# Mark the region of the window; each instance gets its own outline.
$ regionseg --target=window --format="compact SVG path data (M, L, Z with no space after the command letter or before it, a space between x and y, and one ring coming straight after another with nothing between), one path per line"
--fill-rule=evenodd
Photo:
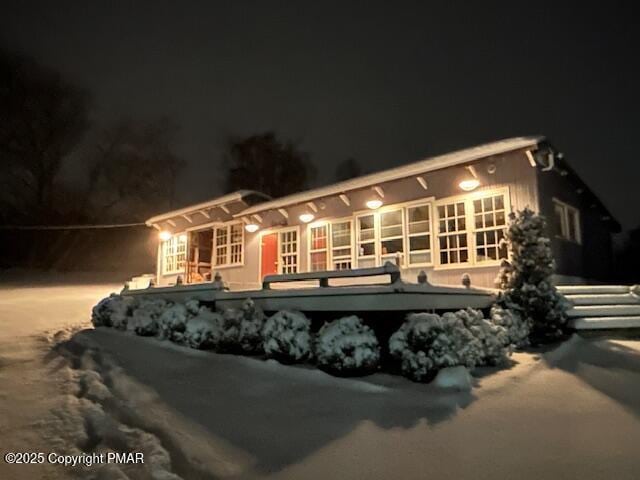
M309 270L313 272L316 271L322 271L327 269L328 244L327 229L327 225L313 226L309 227L310 240L309 251Z
M215 242L215 265L220 266L239 265L243 263L244 230L242 224L238 223L231 225L216 227L214 236Z
M431 206L427 204L407 208L407 225L408 247L408 263L410 266L428 264L432 263L431 250Z
M507 258L507 246L502 241L504 237L504 231L506 227L506 214L504 200L504 195L495 195L474 200L473 205L475 236L476 260L477 263L489 261L495 261L499 259Z
M343 270L352 268L351 230L351 221L345 221L341 222L336 222L331 224L331 250L332 266L334 270Z
M375 216L372 214L363 216L357 218L357 241L358 263L359 268L376 266L376 250L375 245L376 241L375 228Z
M287 230L289 231L280 232L280 262L279 262L281 273L285 274L290 273L297 273L298 269L298 235L297 230Z
M554 198L554 225L556 234L564 239L578 243L581 243L581 231L579 210Z
M381 264L386 261L395 259L398 254L402 255L404 252L404 233L403 210L399 209L380 213L380 246Z
M187 245L187 237L185 234L175 235L162 243L162 274L170 274L182 272L184 269L186 259Z
M456 202L438 205L438 238L440 254L440 265L446 265L464 263L468 263L469 258L465 206L465 201L460 201Z

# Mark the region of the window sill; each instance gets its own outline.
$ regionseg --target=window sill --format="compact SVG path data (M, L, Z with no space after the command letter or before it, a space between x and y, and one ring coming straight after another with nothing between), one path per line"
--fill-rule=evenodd
M210 268L213 270L222 270L232 268L243 267L245 263L238 263L234 264L215 265Z

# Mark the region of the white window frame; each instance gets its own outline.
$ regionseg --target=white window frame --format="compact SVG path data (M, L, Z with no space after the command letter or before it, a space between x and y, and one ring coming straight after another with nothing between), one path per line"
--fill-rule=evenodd
M469 194L463 194L440 199L433 204L433 224L434 248L432 256L436 257L434 268L436 270L442 270L481 267L500 266L502 259L482 261L477 261L476 242L476 233L473 202L475 200L493 196L502 195L504 199L505 217L506 229L508 225L508 216L511 211L510 190L508 186L494 188L476 191ZM439 217L438 206L445 204L455 203L458 202L465 202L465 209L468 256L468 261L464 263L442 264L440 260L439 229Z
M232 223L214 226L213 231L212 266L218 269L223 268L235 267L244 265L245 251L245 242L244 227L241 222L230 222ZM240 226L241 238L240 242L231 243L231 231L233 226ZM231 254L232 246L237 246L240 245L240 261L232 262L232 255ZM218 230L226 230L226 240L224 244L218 244ZM223 247L226 248L224 263L218 263L218 249Z
M299 226L294 226L296 227L285 228L274 230L278 235L277 249L278 269L279 274L285 273L283 271L284 261L283 263L282 242L282 237L284 233L296 232L296 249L295 256L296 262L295 264L296 268L296 272L285 272L288 273L297 273L302 271L300 260L301 256L300 257L301 243L300 230Z
M329 269L330 263L330 239L331 231L329 222L318 222L307 225L307 272L313 272L312 267L312 257L314 253L325 253L325 268L321 270L314 270L317 271L321 271ZM324 228L325 232L325 248L313 248L313 239L312 230Z
M329 222L330 227L329 230L329 248L330 246L329 265L331 270L337 270L335 266L337 262L344 262L348 261L351 265L349 269L353 269L356 262L356 258L354 249L355 241L355 223L353 217L348 217L346 218L336 219ZM336 224L344 224L349 223L349 229L350 239L348 248L350 253L348 259L343 256L335 257L335 249L346 249L346 246L340 246L336 247L333 243L333 226Z
M471 199L470 204L471 205L472 229L471 233L473 238L473 254L474 264L479 266L500 264L503 259L499 258L495 260L491 259L487 260L478 260L478 254L477 233L481 233L485 234L491 231L496 232L496 236L498 235L498 231L502 229L504 231L508 226L508 216L510 212L510 209L506 193L497 191L499 192L489 192L481 196ZM503 196L503 205L505 225L501 226L485 227L476 228L475 221L476 212L474 202L480 199L483 203L483 212L481 213L483 216L487 214L484 210L484 200L487 198L492 198L498 196ZM496 243L497 252L497 256L499 256L500 243ZM496 209L490 211L495 219L496 213Z
M437 258L436 262L439 269L467 267L473 263L472 256L472 250L473 246L470 241L470 219L469 204L466 196L457 196L442 199L436 202L434 207L435 213L435 243L437 246ZM440 233L440 215L439 208L445 206L452 205L463 204L464 208L464 215L458 215L457 206L454 212L454 217L445 216L445 221L450 221L450 218L457 219L464 218L465 226L464 230L454 230L450 232ZM441 255L443 251L440 246L440 241L441 237L451 237L453 236L466 238L466 247L461 247L458 245L457 249L458 261L454 263L442 263L441 259ZM460 250L463 248L467 250L467 259L464 263L459 261ZM456 219L456 229L459 222Z
M378 229L379 225L379 217L378 212L373 211L369 211L360 213L355 215L354 221L355 227L355 268L365 268L360 265L361 258L365 261L373 260L373 265L375 266L379 265L379 233ZM373 219L373 238L368 240L362 241L360 239L360 231L359 222L360 218L366 217L371 215ZM372 242L374 246L374 253L371 255L360 255L360 248L362 244L367 244Z
M401 205L390 205L376 212L378 217L377 223L378 227L376 234L377 248L379 252L379 264L382 265L388 261L396 264L396 259L399 252L391 253L383 253L383 242L400 239L402 242L402 251L400 254L400 264L404 266L407 246L406 225L406 216L405 207ZM382 237L382 215L399 211L400 215L400 221L399 225L401 229L401 234L387 237Z
M169 239L162 242L161 253L162 275L171 275L185 272L188 248L188 237L186 233L181 233L179 234L175 234ZM181 255L184 256L182 263L182 268L178 267L180 262L177 258ZM169 263L167 260L170 258L174 260L170 263L175 267L171 268L168 268ZM180 246L184 247L182 251L180 251Z
M413 203L405 206L405 217L406 221L405 230L406 243L405 254L406 259L405 264L409 267L413 267L432 266L434 263L434 206L433 200L428 202ZM427 207L428 211L428 219L427 224L429 228L427 232L410 233L409 209L418 208L422 207ZM414 251L410 250L410 242L411 238L423 237L428 235L429 239L429 248ZM429 253L430 258L430 262L419 262L411 263L411 253L418 254Z
M582 234L580 210L554 197L552 199L554 206L554 215L558 214L555 210L556 207L560 207L562 211L561 224L561 231L559 234L555 233L557 237L563 240L579 244L580 246L582 243ZM577 238L571 238L569 234L569 214L570 210L574 215L574 230Z

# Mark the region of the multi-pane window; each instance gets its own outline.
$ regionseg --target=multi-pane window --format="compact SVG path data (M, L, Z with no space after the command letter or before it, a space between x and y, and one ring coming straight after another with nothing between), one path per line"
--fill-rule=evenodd
M504 199L504 195L495 195L473 200L474 229L475 233L476 262L495 261L499 259L507 258L507 247L503 241L506 224L506 213Z
M280 232L280 261L281 273L285 274L290 273L297 273L298 269L298 235L296 230L290 230L288 231Z
M310 262L309 271L322 271L327 269L328 246L327 225L323 225L313 226L309 227L310 239L310 246L309 253Z
M214 254L216 266L237 265L242 264L243 259L244 230L241 223L217 227L216 226L214 238L215 242Z
M344 221L342 222L336 222L331 224L331 238L332 242L331 247L333 270L342 270L352 268L351 230L351 221Z
M445 265L464 263L469 262L469 257L465 205L465 201L458 201L438 206L438 240L440 255L440 264Z
M376 252L375 245L376 241L375 224L375 216L372 214L358 217L357 220L357 244L358 264L359 268L375 266L376 260Z
M404 251L404 228L403 213L402 209L399 209L380 213L380 245L381 259L382 263L388 260L394 259L398 254L402 255Z
M162 265L162 270L163 274L168 274L177 273L183 271L185 266L187 246L187 236L183 234L179 235L176 235L163 242L162 247L163 258Z
M556 234L562 238L578 243L581 243L581 236L580 217L578 209L575 208L558 200L554 199L555 225Z
M431 251L431 206L427 204L407 208L407 226L408 248L408 265L414 265L429 264L432 262Z
M230 226L230 264L241 264L243 260L243 242L244 230L242 224L235 224Z

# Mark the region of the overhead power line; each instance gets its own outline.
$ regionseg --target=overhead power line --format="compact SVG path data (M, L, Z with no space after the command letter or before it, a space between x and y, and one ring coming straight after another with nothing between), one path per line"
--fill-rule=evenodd
M137 223L107 224L81 225L0 225L0 230L79 230L102 229L124 228L138 226L144 226L145 222L139 222Z

